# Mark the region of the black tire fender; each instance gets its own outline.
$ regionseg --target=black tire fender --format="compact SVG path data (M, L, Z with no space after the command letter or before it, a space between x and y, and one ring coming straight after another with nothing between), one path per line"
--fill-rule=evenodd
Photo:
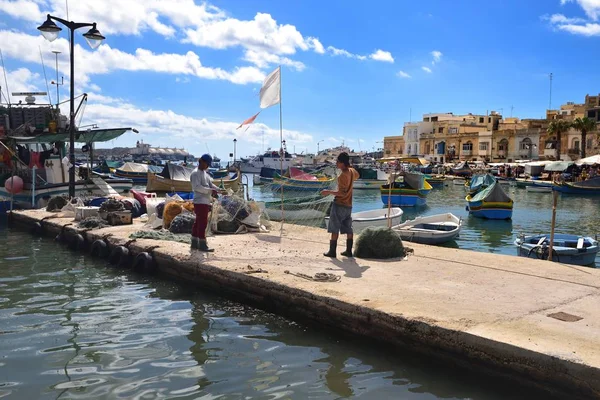
M108 256L109 255L109 251L107 243L103 240L97 240L92 243L92 244L90 252L90 255L95 256L102 258L104 258Z
M109 262L117 267L127 267L129 262L130 254L129 250L124 246L116 246L111 252L109 256Z
M35 222L32 227L31 232L36 235L40 235L40 237L43 233L43 228L41 222Z
M74 250L81 250L85 248L85 238L80 234L76 234L71 237L69 244L71 249Z
M153 257L147 252L140 252L136 257L134 261L133 266L134 270L141 272L148 273L153 273L156 267Z

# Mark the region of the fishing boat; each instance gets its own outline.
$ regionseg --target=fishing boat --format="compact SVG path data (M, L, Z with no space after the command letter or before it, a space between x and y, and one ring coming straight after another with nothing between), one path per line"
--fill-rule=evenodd
M434 176L430 175L426 175L425 179L432 187L433 188L443 188L445 184L446 180L446 177L442 175L436 175Z
M455 176L468 177L472 175L472 170L468 164L467 161L464 161L452 168L452 171Z
M111 161L105 160L100 163L100 164L93 168L93 171L98 173L109 174L114 174L117 168L121 167L124 163L120 161Z
M173 164L167 164L160 174L148 173L148 182L146 188L146 192L193 192L190 177L193 169ZM229 176L217 179L213 179L213 183L223 189L228 190L230 189L236 193L241 187L241 178L242 174L237 171L231 178Z
M160 174L163 170L163 166L157 166L139 163L127 162L120 167L116 169L114 175L121 178L127 178L132 180L136 184L147 184L148 180L149 173L156 174Z
M472 215L476 217L488 219L511 219L513 211L513 201L504 191L499 183L494 182L489 186L484 188L475 193L467 195L466 199L467 203L467 210Z
M596 256L599 250L598 242L590 237L566 234L555 234L552 248L552 261L574 265L587 266L595 264ZM537 235L527 236L521 235L516 239L514 243L517 248L518 255L524 257L549 260L549 253L550 235Z
M297 168L290 167L288 171L288 176L282 176L278 174L274 177L271 187L274 191L284 190L284 191L319 191L332 188L335 183L335 178L326 176L318 176L307 173Z
M292 166L293 160L293 156L286 151L282 160L280 153L276 151L268 151L262 155L258 155L248 160L244 159L240 162L239 167L242 173L249 173L256 174L260 173L263 166L281 171L281 169L286 170Z
M552 189L562 193L570 194L585 195L600 195L600 177L596 177L579 182L555 182Z
M170 163L168 163L160 173L147 172L147 179L146 192L191 192L192 190L190 179L191 173L195 170L183 166Z
M394 207L389 210L387 208L353 213L351 214L354 233L358 233L363 230L369 227L382 227L390 225L393 226L399 224L401 221L403 213L402 209L398 207ZM328 227L329 221L329 217L325 217L326 227Z
M353 184L353 188L357 190L377 190L381 185L386 183L389 178L388 174L383 171L379 169L373 168L364 168L358 167L354 169L356 169L360 177Z
M469 180L465 182L465 186L466 186L469 194L473 194L479 191L488 187L497 182L494 176L490 174L476 174Z
M283 219L287 222L299 222L307 220L323 220L328 213L332 203L333 197L329 196L324 197L320 196L307 196L309 197L292 198L283 200L283 213L282 210L282 201L280 200L265 202L257 202L258 205L262 212L272 221L280 221Z
M420 217L407 221L392 228L400 235L402 239L410 242L434 245L446 243L455 240L459 235L461 227L461 219L450 213L428 216Z
M418 172L405 172L392 184L387 184L380 187L381 198L384 205L389 205L403 207L407 207L422 206L426 204L427 196L433 187L425 180L425 175Z

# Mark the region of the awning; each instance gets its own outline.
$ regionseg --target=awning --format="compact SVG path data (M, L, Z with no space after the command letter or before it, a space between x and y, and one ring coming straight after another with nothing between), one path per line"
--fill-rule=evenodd
M596 155L581 159L580 159L575 162L577 166L578 165L587 165L600 164L600 155Z
M112 140L120 136L126 132L133 129L129 127L127 128L101 129L82 131L77 131L75 134L75 142L81 143L104 142ZM14 140L18 143L44 143L65 142L69 142L69 133L61 133L59 134L45 134L37 136L28 137L14 136L7 136L7 138Z
M545 171L556 172L560 172L564 171L569 167L574 164L573 162L561 161L556 161L549 164L544 167Z

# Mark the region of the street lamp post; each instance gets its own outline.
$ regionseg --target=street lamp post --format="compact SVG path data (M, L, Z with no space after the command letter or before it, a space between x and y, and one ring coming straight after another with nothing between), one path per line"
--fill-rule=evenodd
M55 40L62 29L53 22L53 20L59 22L68 28L70 32L70 124L69 128L70 134L70 143L69 158L71 165L69 172L69 195L72 199L75 195L75 171L74 167L75 163L74 147L75 135L74 87L74 34L75 30L85 27L90 27L87 33L83 35L92 49L96 49L102 42L105 38L96 28L96 23L77 23L72 21L68 21L48 14L45 22L37 28L47 40L51 42Z
M236 148L237 140L235 137L233 140L234 147L234 151L233 161L235 164L236 160Z
M317 142L317 157L319 154L319 149L320 143L324 141L325 140L321 140Z

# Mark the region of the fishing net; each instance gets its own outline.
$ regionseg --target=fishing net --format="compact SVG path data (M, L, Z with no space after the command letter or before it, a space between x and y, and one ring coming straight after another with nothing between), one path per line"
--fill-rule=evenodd
M195 215L191 213L183 213L176 216L172 221L168 230L172 233L180 234L183 233L192 234L192 229L196 219Z
M171 241L190 244L191 242L191 235L187 234L176 234L164 229L157 231L151 231L143 230L132 233L129 237L131 239L149 239L156 240Z
M267 171L263 170L260 175L254 176L254 195L260 196L261 201L257 202L265 220L276 222L282 222L304 226L325 227L324 221L330 210L334 197L321 195L322 190L335 190L337 186L337 171L334 167L330 166L309 172L294 168L290 168L282 177L278 172L273 170Z
M110 226L103 219L96 217L89 217L85 219L84 219L77 224L78 228L89 229L98 229Z
M384 259L404 257L406 252L400 237L396 232L391 229L383 227L370 227L363 230L356 242L354 256L361 258Z
M68 204L68 197L65 195L59 195L61 196L56 196L51 198L48 203L46 209L47 212L50 212L60 210L65 206Z
M125 211L125 205L120 201L115 198L110 198L103 202L99 209L100 214L101 213L106 213L120 211Z

